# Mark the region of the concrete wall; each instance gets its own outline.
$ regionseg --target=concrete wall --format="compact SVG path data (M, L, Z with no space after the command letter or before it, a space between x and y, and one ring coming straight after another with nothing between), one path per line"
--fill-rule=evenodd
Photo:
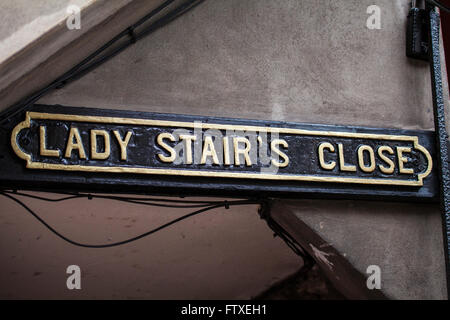
M125 109L278 120L333 124L347 124L379 127L433 129L429 68L427 63L405 59L405 28L408 1L375 1L382 10L382 30L370 30L366 28L366 9L374 1L332 1L322 0L299 1L295 0L279 1L227 1L207 0L199 8L135 46L65 90L57 91L41 100L47 103L61 103Z
M41 99L41 103L121 109L333 124L344 124L391 128L433 129L431 89L428 64L405 58L405 29L408 1L396 0L337 0L272 1L266 0L207 0L193 11L132 47L78 81ZM120 288L117 293L136 286L127 282L130 277L137 283L144 282L150 292L144 297L248 297L262 285L271 283L270 274L278 276L292 272L299 261L278 242L269 241L270 232L258 223L255 210L235 208L233 218L234 224L225 226L226 215L208 215L213 221L198 219L206 227L201 232L192 225L178 226L178 232L192 235L178 241L166 234L167 241L162 244L152 239L144 240L146 251L158 252L156 260L142 253L132 258L126 248L102 252L101 260L95 255L86 260L93 278L101 276L106 288ZM436 205L397 204L350 201L298 201L298 216L341 252L362 272L371 264L381 266L383 291L392 298L411 298L440 299L445 297L445 279L440 216ZM8 237L3 231L1 243L13 243L13 249L4 248L10 257L2 268L15 269L13 258L22 247L14 232L21 232L20 240L27 235L26 248L34 253L51 251L53 269L42 259L43 267L54 271L69 260L76 264L88 252L68 247L53 239L44 248L35 237L42 232L31 218L25 221L23 210L12 206L5 200L0 200L9 210L2 210L3 228L13 228ZM95 224L95 230L103 229L110 214L98 211L99 219L81 213L77 204L64 210L64 216L72 216L75 222L60 222L58 226L73 229ZM366 29L367 7L373 3L381 7L382 30ZM148 259L149 263L139 275L117 266L132 263L130 259ZM162 293L163 281L159 286L151 282L181 274L186 275L186 282L164 282L167 290ZM254 277L251 285L240 285L241 272L246 275L262 273L264 279ZM168 213L153 210L144 218L158 221ZM218 265L216 259L233 256L232 252L238 256L236 264L228 262ZM230 243L236 224L246 237ZM200 269L203 281L216 283L209 291L198 285ZM95 294L83 292L88 296L102 297L110 292L106 289ZM121 273L121 277L103 277L105 267L111 275ZM11 296L23 294L17 287ZM54 296L52 289L44 288L45 293ZM250 262L244 267L237 267L246 259ZM31 274L35 268L28 266L24 269ZM253 246L247 247L247 240L255 241ZM230 273L221 281L220 273ZM231 252L224 256L223 247ZM115 262L106 268L106 261ZM81 231L73 235L84 237ZM263 261L270 265L261 267Z

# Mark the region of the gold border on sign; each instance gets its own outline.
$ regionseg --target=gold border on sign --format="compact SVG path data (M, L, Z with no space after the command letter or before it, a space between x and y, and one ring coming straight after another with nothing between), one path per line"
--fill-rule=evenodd
M25 121L19 123L13 130L11 136L11 145L16 155L27 162L26 168L36 169L93 172L131 173L165 175L174 175L204 177L239 178L248 179L277 180L343 183L350 183L384 185L415 186L423 186L423 181L431 172L433 164L431 156L427 149L420 145L417 136L393 135L344 132L318 131L288 128L268 127L203 123L145 119L74 115L33 112L27 112ZM418 150L424 154L428 162L426 171L419 174L417 181L405 180L379 179L305 175L254 173L229 172L196 170L122 167L108 167L77 165L51 164L32 161L31 155L24 152L17 143L17 137L20 131L30 127L32 119L41 120L51 120L130 125L137 125L157 127L196 128L226 130L235 130L303 135L330 137L353 138L402 141L414 142L414 148Z

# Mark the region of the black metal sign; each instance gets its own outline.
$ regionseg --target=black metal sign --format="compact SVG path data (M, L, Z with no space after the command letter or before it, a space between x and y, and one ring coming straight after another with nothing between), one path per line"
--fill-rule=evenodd
M434 200L437 195L437 182L433 168L433 136L432 132L298 124L292 123L199 117L195 116L144 113L54 106L35 105L3 126L2 137L6 142L2 145L1 187L6 187L121 192L233 195L237 196L276 195L297 196L301 194L313 197L323 193L332 196L375 198L404 198Z

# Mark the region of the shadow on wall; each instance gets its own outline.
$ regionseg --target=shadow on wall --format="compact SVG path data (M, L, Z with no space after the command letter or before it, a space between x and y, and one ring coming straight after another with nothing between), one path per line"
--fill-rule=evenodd
M277 284L254 298L254 300L346 300L346 298L330 283L317 265L316 263L312 268L305 266L293 275Z

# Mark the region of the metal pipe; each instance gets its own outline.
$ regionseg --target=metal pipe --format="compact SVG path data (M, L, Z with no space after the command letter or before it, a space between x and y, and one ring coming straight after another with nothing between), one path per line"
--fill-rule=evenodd
M447 294L450 298L450 267L449 263L450 253L449 243L450 237L450 176L448 146L448 136L446 128L445 117L444 100L442 86L442 78L440 58L440 48L439 44L440 30L440 18L438 13L436 12L435 7L427 3L426 9L429 19L429 40L430 44L429 48L430 59L431 65L430 65L432 89L434 118L437 152L439 176L440 190L440 202L442 217L444 250L446 271L447 283Z

